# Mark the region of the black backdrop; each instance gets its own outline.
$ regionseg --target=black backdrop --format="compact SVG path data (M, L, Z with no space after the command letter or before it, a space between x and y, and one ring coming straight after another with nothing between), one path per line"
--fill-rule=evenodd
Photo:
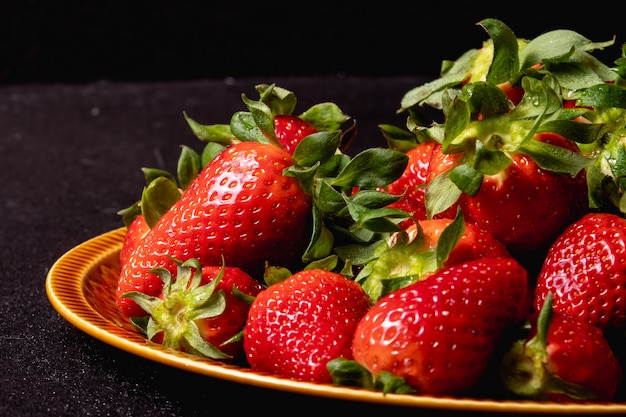
M251 75L303 75L340 74L361 76L436 75L442 59L455 59L467 49L480 46L488 34L475 23L484 18L494 17L505 21L519 37L532 38L547 30L562 28L573 29L593 40L604 41L616 35L616 46L597 55L609 64L619 57L621 44L626 43L625 6L622 2L598 1L575 7L562 3L538 2L467 2L460 7L448 2L339 2L224 2L214 1L194 2L178 1L11 0L0 2L0 84L40 82L82 82L100 79L123 80L172 80L235 77Z

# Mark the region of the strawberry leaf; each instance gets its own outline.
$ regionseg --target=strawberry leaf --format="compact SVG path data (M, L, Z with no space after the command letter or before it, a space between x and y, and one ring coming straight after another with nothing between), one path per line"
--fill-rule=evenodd
M158 177L145 187L141 197L141 211L147 224L151 228L155 225L165 212L167 212L174 203L180 199L181 193L176 184L166 177Z
M274 84L269 85L267 84L260 84L255 86L255 88L260 95L260 101L268 106L272 115L291 115L296 107L297 100L295 94L292 92L283 88L279 87Z
M335 154L341 138L341 131L322 131L310 135L302 139L294 151L293 156L294 161L297 166L311 167L317 163L322 163L328 160Z
M493 60L487 75L487 83L492 84L500 84L511 79L517 73L519 68L518 45L517 38L511 29L505 24L498 19L483 19L479 23L489 34L493 42L494 51Z
M576 102L576 104L580 106L603 107L614 107L626 109L626 90L620 87L608 84L597 84L582 91Z
M192 181L196 178L202 167L200 155L194 150L188 146L184 145L181 148L181 153L178 160L177 167L177 173L181 188L184 190L188 188Z
M539 141L533 139L525 142L519 150L527 154L543 169L554 172L566 173L572 176L574 176L583 169L594 164L594 159L568 150L562 147L552 145L548 143Z
M323 103L319 103L314 105L298 116L306 121L319 131L335 131L340 129L340 128L350 117L344 114L341 110L335 103L327 102Z
M363 151L355 156L343 169L336 178L331 181L331 185L343 187L359 187L370 188L383 187L401 176L408 163L408 156L401 152L380 148L371 148Z
M186 112L183 112L184 117L196 137L203 142L213 142L225 145L231 144L236 138L232 133L229 125L223 124L207 125L203 125L197 122L189 116L188 116Z

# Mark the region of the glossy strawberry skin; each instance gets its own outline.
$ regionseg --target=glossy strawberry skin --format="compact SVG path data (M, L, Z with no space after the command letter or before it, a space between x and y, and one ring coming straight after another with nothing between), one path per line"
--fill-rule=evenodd
M553 306L554 310L582 318L586 321L601 328L613 327L622 328L626 326L626 219L610 213L589 213L568 227L557 239L550 248L542 266L535 289L534 304L537 310L541 308L548 292L552 292L554 299Z
M158 295L162 286L161 279L148 272L153 268L161 266L174 271L176 266L167 256L183 260L197 258L203 266L222 265L222 255L227 266L239 267L256 278L261 277L266 261L270 264L291 267L298 265L309 240L311 219L311 197L302 190L295 178L282 175L283 169L293 164L289 154L277 146L252 142L243 142L231 146L217 156L198 176L181 197L148 233L121 271L117 293L119 306L123 314L131 317L145 315L144 311L131 300L121 298L122 293L136 291L151 295Z
M539 168L529 156L518 153L512 156L513 162L501 173L494 175L485 175L480 189L474 197L462 193L457 203L462 209L467 222L476 224L483 229L488 231L505 244L510 251L520 255L545 250L564 229L568 225L579 218L588 211L588 195L585 172L581 172L573 178L566 174L553 173ZM430 165L429 182L435 177L455 164L458 160L460 154L443 154L439 144L433 153ZM558 135L541 133L536 139L577 152L576 144ZM454 217L456 205L440 214L440 217Z
M291 115L276 115L274 118L275 132L278 140L283 147L289 154L293 154L294 150L303 138L318 131L311 124L297 116Z
M131 254L138 245L142 238L147 234L150 229L143 216L140 214L131 222L127 229L122 247L120 253L120 265L124 265L130 257Z
M386 191L390 194L397 195L401 195L406 192L404 196L390 207L402 209L412 214L416 220L421 220L427 218L426 208L424 202L424 198L428 173L428 168L432 152L436 142L423 142L406 152L409 159L405 170L401 177L391 183L386 187ZM404 226L407 227L413 222L409 220Z
M513 258L484 258L442 269L425 279L390 293L379 301L367 312L358 325L353 342L353 358L376 376L384 370L401 377L421 394L444 395L459 394L472 388L485 369L504 329L525 318L529 310L528 295L528 280L526 271Z
M352 359L351 347L354 331L360 319L370 307L370 300L358 283L337 273L321 270L305 270L296 273L282 282L272 285L257 296L250 309L244 332L244 350L252 370L271 374L296 380L324 383L331 383L331 378L326 366L329 360L340 357Z

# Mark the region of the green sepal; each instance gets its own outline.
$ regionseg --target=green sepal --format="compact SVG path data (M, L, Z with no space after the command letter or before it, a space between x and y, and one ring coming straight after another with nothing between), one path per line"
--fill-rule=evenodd
M458 59L453 62L446 62L442 63L442 72L441 77L412 89L405 93L401 100L401 106L397 113L401 113L414 106L420 105L428 105L434 108L441 109L441 93L448 88L459 85L468 78L472 70L472 65L479 53L479 49L470 49L464 53Z
M493 42L494 52L493 58L486 77L487 83L495 85L503 83L512 79L519 70L518 42L516 37L512 30L504 23L496 19L489 18L478 22L489 34Z
M254 86L260 97L259 101L265 104L273 115L291 115L295 109L297 102L295 94L288 90L275 85L276 84L259 84Z
M258 142L265 143L270 143L280 147L282 147L276 136L274 120L274 116L269 106L261 101L252 100L247 98L244 93L242 95L242 99L250 111L250 114L258 130L262 134L263 138L256 136ZM233 128L232 121L231 124L231 129L237 134Z
M313 126L317 131L338 131L344 123L350 119L350 117L342 112L340 108L335 103L329 102L315 104L299 115L300 118Z
M563 173L574 176L586 167L590 167L594 163L594 159L569 150L559 146L552 145L548 143L532 139L524 143L520 149L524 153L530 156L536 162L538 166L545 170L554 172Z
M401 230L397 223L391 220L395 218L403 220L411 216L405 211L400 209L390 208L378 208L372 209L355 202L355 198L344 196L344 200L351 216L357 225L366 229L379 233L391 233Z
M576 101L576 105L580 106L599 107L613 107L626 109L626 89L610 84L598 84L583 90Z
M184 117L194 135L202 142L216 143L227 146L237 141L236 136L231 131L230 125L226 124L203 125L192 119L186 112L182 112Z
M330 159L335 154L340 142L341 136L341 131L322 131L310 135L302 139L295 149L292 156L295 164L299 166L309 167L318 164L322 164Z
M116 213L122 217L125 227L129 227L130 225L137 216L141 214L141 208L140 201L136 201L131 205L123 209L121 209Z
M462 193L461 189L450 179L451 170L448 170L437 176L430 182L426 190L424 200L428 218L432 218L436 215L444 211L455 204L458 200Z
M416 146L418 145L418 141L413 133L405 129L389 124L380 124L379 128L388 145L388 148L405 153Z
M201 285L202 279L202 268L198 260L193 258L183 262L177 259L170 257L177 265L176 280L169 270L163 267L153 268L150 272L156 275L163 281L162 298L150 296L139 292L127 292L122 297L132 299L150 315L145 328L146 337L152 341L157 334L163 333L162 345L175 350L182 350L194 355L215 359L231 359L230 355L226 354L207 341L201 336L195 320L205 319L218 316L224 312L226 307L225 291L216 289L224 274L224 267L216 278L207 284ZM139 325L144 325L145 319L134 321Z
M548 359L548 338L553 316L553 295L549 292L546 297L537 318L536 329L536 334L528 340L516 340L502 358L500 373L502 380L509 391L519 396L541 400L549 399L549 393L564 394L574 399L581 400L597 400L597 395L585 387L562 379L548 370L546 363Z
M546 121L537 128L537 133L545 132L549 132L557 134L575 142L582 144L587 144L592 143L600 139L604 128L604 124L598 123L581 123L570 119L576 115L570 115L567 120L562 120L562 119Z
M389 293L419 280L428 274L440 269L456 246L461 238L465 230L465 221L460 209L457 209L455 219L442 231L434 248L423 248L424 240L423 232L418 222L416 236L410 241L407 233L403 231L397 233L383 246L371 246L372 251L364 259L367 263L358 275L356 279L374 302Z
M184 190L186 190L196 177L202 168L202 163L200 155L194 150L188 146L182 144L181 149L181 153L177 162L177 174L180 186Z
M390 393L401 394L415 394L417 391L406 383L405 379L394 375L390 372L384 371L375 377L371 372L354 360L343 358L336 358L329 361L326 366L331 376L333 383L337 385L363 388L377 391L381 391L385 395Z
M145 219L147 225L151 228L156 224L163 214L170 210L173 204L180 199L181 193L176 184L166 177L158 177L149 183L144 189L141 196L141 211Z
M264 272L263 279L265 283L268 287L275 284L283 281L292 275L292 271L284 267L280 266L274 266L270 265L265 268Z
M249 112L238 111L232 115L230 125L230 129L237 138L242 141L247 142L271 143L263 133L257 124L252 114Z
M471 196L475 196L480 189L482 185L484 174L467 164L461 164L454 167L450 170L449 177L450 179L462 192Z
M408 163L408 156L404 153L388 149L378 148L371 148L363 151L356 155L331 182L332 185L342 187L359 187L370 188L383 187L401 176Z
M141 169L144 176L145 182L147 185L156 179L162 177L168 179L174 183L177 183L176 177L167 171L157 168L142 167Z
M226 146L215 142L210 142L205 145L202 151L201 156L201 162L202 168L206 166L218 155L226 148Z

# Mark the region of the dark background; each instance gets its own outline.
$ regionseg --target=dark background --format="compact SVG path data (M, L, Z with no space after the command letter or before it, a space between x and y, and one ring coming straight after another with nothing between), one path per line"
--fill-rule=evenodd
M0 4L0 84L42 82L85 82L102 79L117 80L181 80L231 77L334 74L353 76L438 75L441 59L455 59L469 48L479 47L489 36L476 23L484 18L495 17L507 23L519 37L532 38L548 30L563 28L574 30L595 41L604 41L616 36L616 45L596 55L609 65L620 55L620 47L626 41L625 6L622 2L595 1L576 6L565 3L535 2L467 2L459 4L417 1L409 2L264 2L106 1L90 1L12 0Z

